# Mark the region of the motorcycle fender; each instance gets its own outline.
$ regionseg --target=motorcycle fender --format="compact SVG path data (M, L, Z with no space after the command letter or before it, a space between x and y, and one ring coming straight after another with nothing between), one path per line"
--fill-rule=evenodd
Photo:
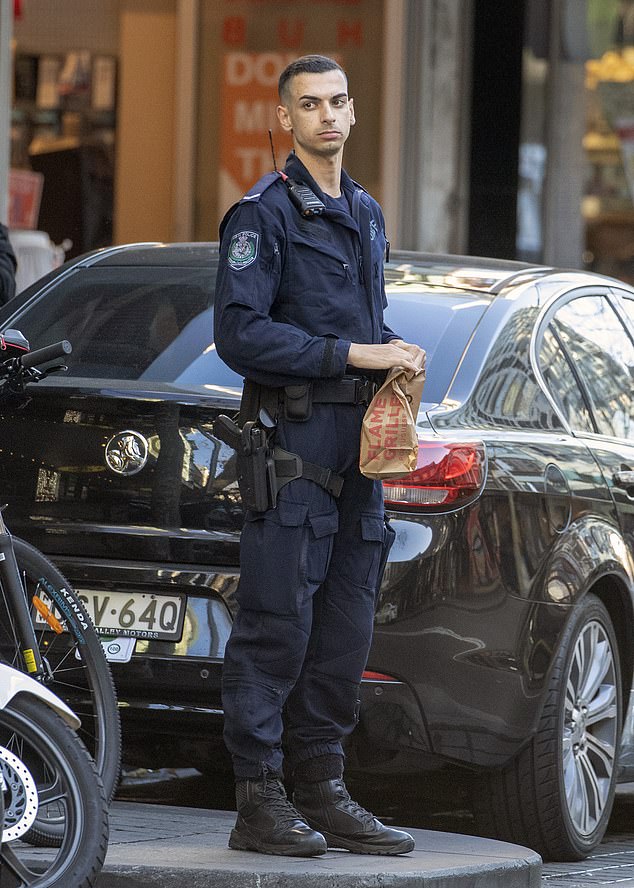
M58 713L73 729L77 730L81 726L81 721L73 711L56 695L42 684L10 666L0 663L0 709L4 709L13 698L19 694L25 693L40 699Z

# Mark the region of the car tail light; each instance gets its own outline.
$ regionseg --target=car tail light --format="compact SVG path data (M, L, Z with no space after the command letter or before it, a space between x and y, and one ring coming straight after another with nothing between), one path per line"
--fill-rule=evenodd
M368 681L398 682L398 679L391 675L370 670L365 670L362 676L363 680Z
M410 510L433 507L460 506L477 494L484 483L486 464L485 448L482 442L419 441L417 468L412 472L402 477L383 481L385 506Z

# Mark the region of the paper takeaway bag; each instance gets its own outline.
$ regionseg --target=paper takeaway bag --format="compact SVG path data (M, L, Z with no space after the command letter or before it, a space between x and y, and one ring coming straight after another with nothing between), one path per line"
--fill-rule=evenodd
M417 372L394 368L390 371L385 381L372 400L365 414L361 428L360 471L364 476L374 479L388 479L402 476L414 470L417 464L418 444L416 421L425 379L425 366Z

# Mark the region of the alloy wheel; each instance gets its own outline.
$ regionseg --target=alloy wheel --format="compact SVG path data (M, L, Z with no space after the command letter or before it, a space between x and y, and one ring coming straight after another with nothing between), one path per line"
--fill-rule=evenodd
M589 836L595 830L608 801L614 769L618 734L617 674L612 646L604 626L595 619L585 625L576 640L566 683L562 747L563 778L567 808L573 825L580 835Z

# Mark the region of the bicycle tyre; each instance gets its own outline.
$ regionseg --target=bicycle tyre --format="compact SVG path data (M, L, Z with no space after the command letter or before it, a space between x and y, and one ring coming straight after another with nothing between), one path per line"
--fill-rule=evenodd
M13 751L24 765L35 782L39 799L47 799L47 793L55 796L64 810L63 831L58 847L48 853L34 852L21 841L3 842L0 848L0 867L18 881L15 888L27 888L32 885L40 888L92 888L105 860L109 836L108 805L102 783L91 758L82 741L62 718L45 703L34 697L19 694L0 714L0 745Z
M116 693L109 666L94 627L80 599L62 574L42 552L20 538L12 537L15 555L29 602L35 592L47 591L66 614L65 624L68 631L59 636L47 629L35 628L39 649L50 665L51 675L44 683L76 712L82 723L78 733L95 762L103 784L108 801L112 800L119 779L121 755L121 732ZM24 671L23 662L2 588L0 583L0 659ZM26 839L33 844L48 845L60 838L62 825L53 821L49 822L39 818ZM32 607L33 620L36 613Z

